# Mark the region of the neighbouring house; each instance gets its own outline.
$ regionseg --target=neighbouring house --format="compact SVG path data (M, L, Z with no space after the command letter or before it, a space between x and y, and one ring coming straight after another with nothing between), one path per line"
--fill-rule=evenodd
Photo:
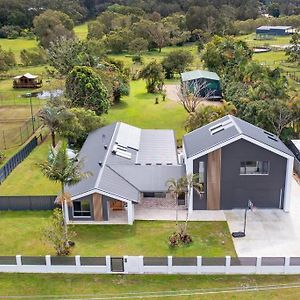
M300 177L300 141L299 139L297 140L291 140L289 143L289 147L295 156L294 166L294 170L299 177Z
M68 221L75 223L133 223L135 207L141 206L143 202L159 201L166 204L170 202L170 196L167 191L167 181L172 178L177 179L186 174L199 173L199 179L204 185L204 193L194 191L180 197L178 203L190 211L197 210L211 210L245 208L249 198L258 208L278 208L289 212L291 183L294 157L290 150L274 135L235 117L229 115L196 130L183 137L183 148L181 152L177 150L175 135L172 130L156 130L142 129L120 122L97 129L89 135L80 152L80 157L84 163L84 171L90 171L94 175L67 189L71 193L73 206L68 209Z
M283 36L295 33L296 31L294 27L290 26L261 26L257 28L256 29L256 34L259 35L264 35L279 36Z
M203 70L196 70L192 71L181 73L181 85L187 85L187 89L192 93L199 97L205 97L209 100L218 100L222 99L222 91L219 77L216 73Z
M28 73L14 77L13 84L13 88L38 88L42 87L42 81L43 80L39 79L39 76L30 74L31 73Z

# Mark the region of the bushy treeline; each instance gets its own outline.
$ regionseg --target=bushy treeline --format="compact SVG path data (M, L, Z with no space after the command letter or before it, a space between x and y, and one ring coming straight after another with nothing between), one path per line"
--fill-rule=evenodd
M300 13L299 0L146 0L62 0L0 0L0 28L4 26L10 26L4 30L4 33L10 31L8 35L15 34L23 29L32 27L34 17L49 9L60 11L65 13L71 17L75 23L82 22L88 19L95 17L100 13L106 10L110 7L126 7L127 11L132 13L133 11L142 13L147 13L158 12L161 16L165 17L175 13L192 14L191 10L198 12L209 8L212 12L213 8L219 14L226 14L231 18L238 20L256 19L262 13L268 13L276 17L280 15L291 15Z
M254 32L257 27L264 25L279 25L283 26L287 25L297 27L295 28L300 27L300 15L294 15L290 16L285 16L277 18L265 18L261 17L256 19L250 19L243 21L235 21L234 26L237 31L242 34L246 34Z

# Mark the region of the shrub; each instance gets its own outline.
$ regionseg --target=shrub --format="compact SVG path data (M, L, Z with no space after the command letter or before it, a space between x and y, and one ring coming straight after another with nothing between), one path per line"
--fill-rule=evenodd
M2 161L4 161L6 157L3 151L0 150L0 164L4 162Z
M169 247L172 248L179 247L180 245L185 246L186 246L190 245L193 241L191 235L187 233L186 229L184 227L180 227L178 231L173 233L169 238Z

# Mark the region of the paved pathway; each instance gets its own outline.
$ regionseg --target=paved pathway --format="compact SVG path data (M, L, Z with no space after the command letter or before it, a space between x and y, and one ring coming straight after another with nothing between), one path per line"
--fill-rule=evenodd
M176 209L159 209L139 207L138 204L135 208L135 220L151 220L176 221ZM190 214L189 219L191 221L226 221L225 215L224 215L223 211L207 211L204 210L200 211L194 211ZM186 218L187 211L185 210L178 210L178 220L183 222Z
M234 245L238 256L300 256L300 186L293 178L292 189L292 205L289 213L286 213L281 210L271 209L259 209L253 212L249 212L247 222L246 238L234 239ZM244 212L241 210L224 211L231 232L243 230L243 216Z

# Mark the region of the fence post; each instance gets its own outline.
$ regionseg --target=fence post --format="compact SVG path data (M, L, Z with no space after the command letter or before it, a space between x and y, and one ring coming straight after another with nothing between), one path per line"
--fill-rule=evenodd
M16 255L16 262L17 266L22 266L22 262L21 255Z
M51 256L50 255L46 255L45 258L46 262L46 266L47 268L51 267Z
M285 257L284 268L284 273L287 274L289 273L290 259L290 257Z
M257 257L256 266L256 274L260 274L261 272L261 268L262 258L261 257Z
M109 256L104 257L106 258L106 273L110 273L111 271L111 257Z
M80 255L76 255L75 258L75 265L79 267L81 266Z
M231 260L231 256L226 256L225 259L225 272L227 275L230 271Z
M142 274L144 273L144 257L143 256L139 256L139 273Z
M6 145L5 134L4 135L4 130L2 131L3 137L4 147L5 151L7 149Z
M171 274L172 272L172 256L169 256L167 257L168 261L168 274Z
M124 273L127 273L128 275L128 255L124 256L123 257L124 269Z
M201 269L202 271L202 256L197 256L197 274L201 274L202 273Z

